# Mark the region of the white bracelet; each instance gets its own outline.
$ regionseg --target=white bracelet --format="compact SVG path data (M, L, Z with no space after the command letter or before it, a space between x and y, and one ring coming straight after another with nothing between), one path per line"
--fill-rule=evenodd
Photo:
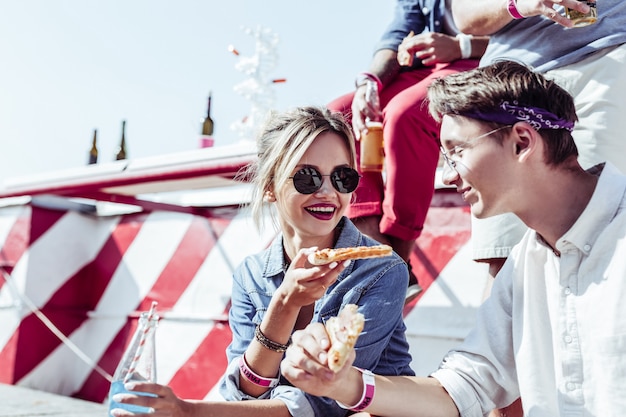
M472 52L472 46L471 42L472 36L466 34L460 33L455 36L459 40L459 44L461 52L461 59L467 59L471 58Z
M371 403L373 399L375 392L375 379L374 375L371 371L367 370L363 370L359 368L355 368L360 371L362 375L363 385L363 392L361 397L357 404L353 406L349 406L337 401L336 402L341 408L357 412L362 410L368 407Z

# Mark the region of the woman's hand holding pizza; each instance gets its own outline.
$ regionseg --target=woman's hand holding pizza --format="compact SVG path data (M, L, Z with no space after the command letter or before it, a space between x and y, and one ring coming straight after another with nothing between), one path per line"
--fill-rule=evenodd
M323 296L329 286L334 284L339 274L344 270L348 263L339 263L335 262L325 265L312 265L308 262L307 257L310 253L314 252L318 248L310 248L306 249L301 249L294 258L286 272L284 279L276 292L283 298L283 303L296 307L300 307L310 305Z

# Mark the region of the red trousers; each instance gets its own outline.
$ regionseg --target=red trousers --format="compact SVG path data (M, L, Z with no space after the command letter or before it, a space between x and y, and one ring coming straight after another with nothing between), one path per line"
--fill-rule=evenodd
M385 175L378 173L361 173L362 177L347 213L348 217L352 218L381 215L380 232L404 240L415 240L421 233L434 192L434 178L439 158L439 124L428 114L427 95L427 86L436 78L475 68L478 64L478 60L459 60L452 62L399 73L380 93L380 99L383 112L383 130L385 153ZM349 93L334 100L327 106L332 110L341 112L349 118L354 93ZM359 142L357 142L357 159L359 154Z

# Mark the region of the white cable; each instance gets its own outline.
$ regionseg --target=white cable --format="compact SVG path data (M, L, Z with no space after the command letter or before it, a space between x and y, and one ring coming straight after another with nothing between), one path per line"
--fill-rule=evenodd
M32 301L27 297L19 292L12 281L12 277L4 268L0 266L4 280L9 287L11 293L20 298L20 301L34 314L39 318L39 320L73 352L82 360L108 381L113 383L113 377L90 358L76 345L58 329Z

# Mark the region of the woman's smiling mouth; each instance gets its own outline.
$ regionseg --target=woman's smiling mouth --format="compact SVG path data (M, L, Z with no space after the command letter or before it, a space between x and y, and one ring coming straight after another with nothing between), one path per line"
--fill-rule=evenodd
M316 205L310 206L304 209L314 217L321 220L328 220L332 218L336 210L336 207L331 205Z

